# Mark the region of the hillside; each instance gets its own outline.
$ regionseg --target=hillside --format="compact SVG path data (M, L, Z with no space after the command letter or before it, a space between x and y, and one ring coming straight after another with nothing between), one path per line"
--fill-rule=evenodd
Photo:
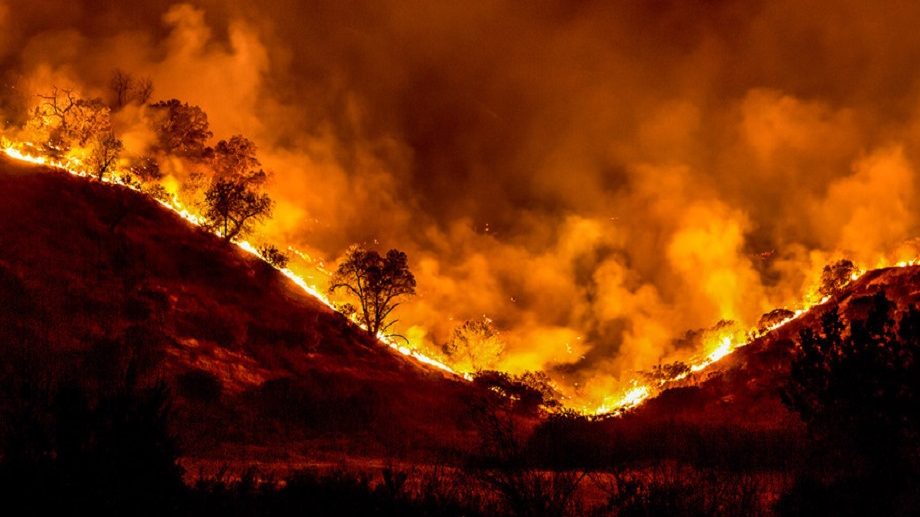
M599 466L634 462L659 464L666 460L700 466L719 465L734 468L784 472L800 469L814 459L813 444L802 420L782 403L781 394L787 380L800 332L807 327L819 332L822 315L837 306L843 321L865 320L874 294L883 292L900 313L920 302L920 266L881 268L867 272L824 303L764 335L707 368L669 387L656 396L621 416L551 422L539 429L531 444L532 450L551 464L583 464ZM544 455L550 447L567 451L564 455Z
M345 454L351 457L440 456L471 445L467 407L483 394L468 384L395 353L302 291L272 267L190 224L136 192L6 160L0 162L0 342L7 376L34 369L55 383L75 382L101 389L130 375L148 384L163 379L171 390L176 417L173 428L186 455L200 461L319 461Z
M717 363L652 399L629 416L634 419L654 419L662 418L695 421L709 421L778 428L788 425L795 419L781 404L778 393L789 371L791 356L800 332L807 327L819 332L821 318L830 308L837 307L844 321L865 319L872 295L882 291L896 304L899 312L920 302L920 266L906 266L885 268L869 271L848 285L835 296L792 321L762 336Z

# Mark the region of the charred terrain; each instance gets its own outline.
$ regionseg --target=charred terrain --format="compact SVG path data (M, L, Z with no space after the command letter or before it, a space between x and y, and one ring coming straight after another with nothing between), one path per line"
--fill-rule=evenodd
M172 214L152 200L129 189L76 178L59 171L3 161L0 179L0 342L2 346L2 490L19 504L50 490L62 496L40 504L84 507L106 512L281 514L309 509L331 513L358 511L410 514L795 514L829 510L859 514L883 503L885 511L907 513L917 505L917 456L915 380L920 268L912 266L869 271L819 306L757 339L711 367L665 385L661 394L619 417L590 417L496 393L495 384L467 381L397 354L324 305L308 296L271 266ZM803 357L803 339L816 349L842 336L867 336L887 362L858 365L873 384L877 400L868 395L844 410L863 411L875 404L869 425L825 411L791 381L815 379ZM856 376L843 379L842 400L847 400L846 383L868 382ZM868 446L863 439L890 444L891 448ZM823 387L842 382L824 377Z

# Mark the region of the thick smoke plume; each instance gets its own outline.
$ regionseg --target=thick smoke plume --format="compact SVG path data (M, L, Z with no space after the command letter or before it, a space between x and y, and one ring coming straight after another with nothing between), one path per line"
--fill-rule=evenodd
M155 100L175 97L204 108L217 139L243 133L257 142L263 164L273 173L269 191L279 203L273 221L262 229L263 238L302 250L314 265L330 267L350 243L406 250L419 282L419 296L400 313L400 328L417 346L436 351L461 321L488 316L507 343L501 369L546 369L569 394L592 404L624 389L636 370L699 353L685 332L730 320L745 330L770 308L794 304L813 291L822 265L846 255L867 268L914 256L918 221L916 175L920 138L919 7L910 2L699 2L485 1L454 3L417 1L203 2L196 4L19 0L0 3L0 46L6 123L17 124L35 92L73 85L86 95L103 95L114 67L153 79ZM128 148L142 148L149 139L138 111L124 110L117 120ZM322 286L324 272L302 261L295 264Z

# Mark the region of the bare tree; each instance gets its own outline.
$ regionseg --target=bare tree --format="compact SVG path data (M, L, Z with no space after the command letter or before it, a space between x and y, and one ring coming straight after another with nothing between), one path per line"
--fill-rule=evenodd
M236 179L225 179L217 178L205 192L205 206L204 215L206 227L216 232L228 242L250 229L252 223L269 216L271 212L272 202L268 195L255 192L251 186Z
M112 96L112 109L119 110L131 103L136 103L142 105L147 103L152 96L153 88L153 84L151 78L143 78L139 79L119 69L115 69L112 74L109 86Z
M403 252L392 248L383 258L374 250L367 250L359 246L354 246L349 249L333 276L330 292L335 292L342 289L349 293L359 302L360 310L359 317L369 333L374 336L386 332L398 320L390 320L390 315L400 305L399 298L415 294L416 280L409 269L407 255Z
M119 69L114 69L109 85L113 95L112 107L116 110L120 109L126 105L129 101L133 81L130 75Z
M142 105L148 103L152 96L154 89L152 79L145 77L146 78L139 79L135 81L133 92L133 99L138 103Z
M70 89L60 89L56 86L52 86L52 92L48 95L38 94L37 96L42 100L36 108L33 117L39 120L41 124L51 125L43 119L49 118L57 121L57 126L66 130L68 123L68 116L70 112L75 106L78 99Z
M72 90L53 87L51 93L47 95L39 94L40 101L33 113L31 122L35 127L49 129L49 137L45 145L52 154L62 154L75 145L82 147L94 139L111 131L110 111L100 99L84 99L74 94Z

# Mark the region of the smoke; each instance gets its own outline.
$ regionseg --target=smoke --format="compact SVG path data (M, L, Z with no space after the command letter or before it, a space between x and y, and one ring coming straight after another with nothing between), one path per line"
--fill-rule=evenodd
M243 133L257 142L263 163L273 174L270 190L278 204L273 221L261 230L264 238L297 247L328 270L349 243L406 250L419 283L419 296L401 308L399 329L418 346L434 352L462 320L489 316L508 344L500 367L513 371L544 368L571 394L591 403L621 389L637 370L700 352L682 343L684 333L730 319L746 329L771 308L796 303L812 290L822 265L844 255L868 267L915 256L918 219L914 187L920 139L919 41L914 34L920 11L913 3L830 2L805 7L798 2L571 2L544 0L528 4L499 0L462 3L341 1L207 2L197 5L146 2L138 6L84 2L0 2L0 47L7 118L13 120L27 93L72 84L88 95L103 95L113 67L153 79L156 99L178 98L204 108L217 138ZM119 118L128 148L141 148L147 140L141 112L126 111ZM320 286L326 275L295 261Z

